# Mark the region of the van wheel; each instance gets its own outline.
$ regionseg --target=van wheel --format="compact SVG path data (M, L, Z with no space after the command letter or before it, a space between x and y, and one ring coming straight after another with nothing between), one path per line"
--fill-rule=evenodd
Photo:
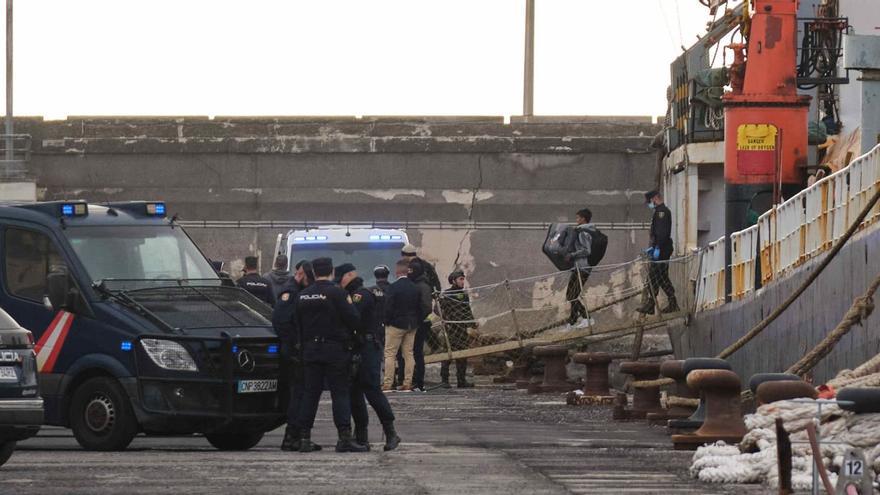
M227 451L241 451L248 450L257 445L264 436L264 432L230 432L226 432L206 433L205 436L209 443L217 449Z
M8 441L6 442L0 443L0 467L7 462L13 453L16 446L16 441Z
M138 425L128 397L121 386L115 379L107 377L95 377L86 381L76 389L72 397L69 415L69 422L78 443L87 450L106 451L115 451L124 450L130 443L138 431Z

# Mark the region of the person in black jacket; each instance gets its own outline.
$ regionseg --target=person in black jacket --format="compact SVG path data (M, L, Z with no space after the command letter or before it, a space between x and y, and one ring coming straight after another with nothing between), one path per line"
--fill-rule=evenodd
M383 309L374 291L365 288L353 264L347 263L335 268L337 281L349 294L360 315L361 323L359 333L363 338L360 349L360 364L354 377L351 392L352 415L355 423L355 441L369 448L368 424L369 416L366 405L368 401L382 424L386 440L384 451L396 449L400 441L394 426L395 417L388 401L381 389L382 361L382 351L381 336L384 332Z
M396 274L398 278L389 288L385 295L385 346L384 350L385 372L383 383L383 391L391 391L396 362L396 356L398 349L402 351L405 364L404 380L398 390L404 392L412 392L412 381L414 365L413 347L416 331L420 323L426 315L420 290L408 276L410 262L404 258L396 263Z
M288 268L288 256L281 254L276 257L274 263L273 270L264 274L263 278L269 282L269 286L274 301L277 301L282 292L290 289L295 283L294 276Z
M438 300L443 319L452 323L445 323L444 327L447 334L450 351L456 351L468 348L468 328L476 328L476 322L470 304L469 296L465 288L465 275L461 270L456 270L447 277L451 287L442 292ZM467 358L455 359L457 382L457 388L472 388L473 384L466 381ZM441 362L441 387L450 388L449 377L450 360Z
M414 391L422 392L426 391L424 382L425 366L424 346L429 336L433 336L429 316L432 312L434 296L432 288L429 284L424 261L417 258L411 260L408 276L416 285L420 292L422 308L425 310L423 319L420 323L415 336L413 344L414 370L412 384ZM402 378L398 372L398 381L402 383ZM399 356L398 363L399 368L401 360ZM436 343L431 347L436 348Z
M650 231L650 246L646 251L653 261L649 266L649 283L643 295L643 304L636 311L645 314L654 314L655 302L659 289L663 289L668 301L668 305L660 311L664 313L673 313L679 311L674 288L668 274L669 266L668 261L673 254L672 227L671 212L663 202L663 196L657 191L649 191L645 196L648 207L652 209L653 213Z
M415 261L420 262L424 270L425 280L433 293L439 293L442 289L440 280L435 269L434 265L417 256L417 250L412 244L406 244L401 251L401 255L411 263Z
M247 291L259 299L267 303L273 307L275 302L270 286L270 282L258 274L258 258L254 256L249 256L245 258L244 270L244 275L237 281L236 285L241 288Z
M304 397L301 411L297 423L301 429L300 452L309 452L315 450L311 440L311 433L325 381L331 391L333 419L338 431L337 452L366 452L367 448L356 443L352 438L350 393L351 381L352 348L360 322L360 317L349 295L333 281L333 267L331 258L318 258L311 262L315 282L298 294L295 310L295 316L301 344L304 366Z

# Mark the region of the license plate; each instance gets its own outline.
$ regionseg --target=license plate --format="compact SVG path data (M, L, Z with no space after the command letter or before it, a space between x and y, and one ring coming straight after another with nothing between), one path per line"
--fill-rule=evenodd
M0 380L8 381L10 380L17 381L17 376L14 367L0 367Z
M249 393L272 392L277 391L277 379L267 379L263 380L239 380L237 388L238 393Z

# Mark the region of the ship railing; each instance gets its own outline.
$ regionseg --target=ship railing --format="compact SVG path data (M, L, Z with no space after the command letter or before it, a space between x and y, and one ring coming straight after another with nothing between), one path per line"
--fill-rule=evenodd
M870 151L851 162L848 166L822 179L760 216L756 225L731 234L731 300L741 299L766 284L783 277L793 269L831 249L834 242L842 237L880 185L880 144ZM724 237L708 245L702 252L697 298L697 310L704 310L717 306L725 301L724 278ZM880 206L875 206L860 226L864 228L880 219Z
M742 298L755 289L758 252L759 226L755 225L731 235L731 296L734 300ZM723 281L723 262L721 277Z
M696 307L700 310L709 309L724 303L725 299L725 280L724 276L725 258L725 238L722 237L708 245L701 253L702 258L700 262L700 276L698 280Z

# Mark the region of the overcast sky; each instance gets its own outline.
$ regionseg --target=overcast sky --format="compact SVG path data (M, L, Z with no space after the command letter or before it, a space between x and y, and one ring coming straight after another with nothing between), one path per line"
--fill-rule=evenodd
M16 0L15 7L15 114L60 118L73 115L515 115L522 112L522 67L525 0L64 0ZM704 29L709 12L695 0L536 0L536 58L535 113L549 115L663 115L669 63Z

